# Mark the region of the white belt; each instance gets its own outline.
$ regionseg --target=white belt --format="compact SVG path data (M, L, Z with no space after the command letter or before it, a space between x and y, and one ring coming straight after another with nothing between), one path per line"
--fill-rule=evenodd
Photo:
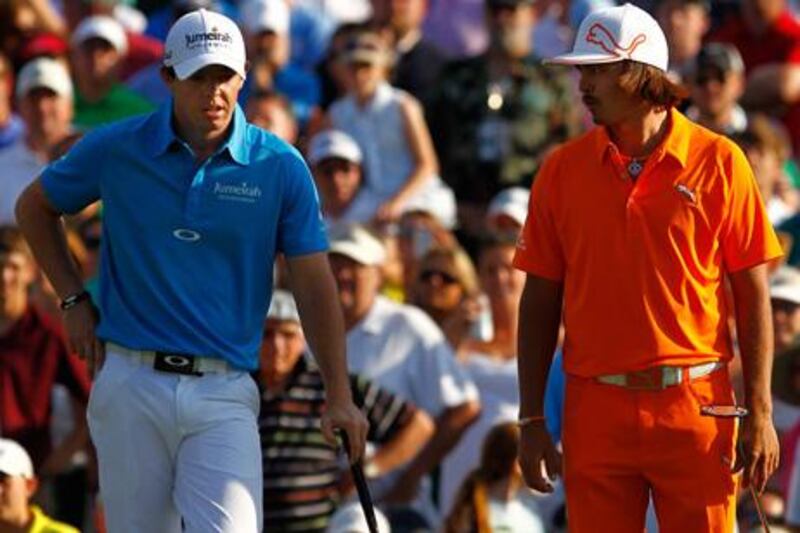
M155 368L155 362L157 357L163 358L173 366L179 368L184 365L192 364L191 370L197 373L224 373L238 371L226 361L222 359L209 357L193 356L177 353L148 350L142 350L132 349L107 341L106 346L108 350L125 356L142 364ZM176 370L174 373L181 373Z
M595 380L604 384L636 389L657 390L680 384L684 380L684 371L690 381L707 375L726 366L722 362L715 361L687 367L673 366L658 366L635 372L597 376Z

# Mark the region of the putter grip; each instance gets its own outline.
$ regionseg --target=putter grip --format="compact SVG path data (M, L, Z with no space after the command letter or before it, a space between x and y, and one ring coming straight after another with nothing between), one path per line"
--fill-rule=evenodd
M370 533L379 533L372 500L360 460L358 462L350 464L351 473L357 490L358 495L369 529ZM340 430L339 432L346 454L350 457L350 443L346 431Z

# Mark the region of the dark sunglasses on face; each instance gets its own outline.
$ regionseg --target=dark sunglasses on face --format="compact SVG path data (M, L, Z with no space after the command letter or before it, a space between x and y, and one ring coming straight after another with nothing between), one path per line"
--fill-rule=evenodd
M445 272L439 270L430 269L420 272L419 279L424 282L429 283L433 278L437 277L445 284L453 284L458 283L458 279L451 275Z

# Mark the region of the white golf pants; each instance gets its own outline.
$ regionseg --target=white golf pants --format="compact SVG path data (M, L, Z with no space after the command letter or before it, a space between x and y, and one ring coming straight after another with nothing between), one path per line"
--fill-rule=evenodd
M215 532L257 533L262 528L262 463L257 421L260 402L257 386L246 372L235 371L189 376L160 372L132 357L116 353L109 348L105 362L92 388L87 415L91 435L98 454L101 491L108 533L206 533Z

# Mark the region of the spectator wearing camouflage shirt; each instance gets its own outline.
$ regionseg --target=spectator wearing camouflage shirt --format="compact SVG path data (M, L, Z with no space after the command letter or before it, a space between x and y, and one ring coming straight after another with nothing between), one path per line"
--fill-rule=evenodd
M483 211L492 197L502 189L516 185L529 185L544 155L553 145L566 139L579 130L571 81L566 74L544 70L532 49L531 37L536 15L531 0L487 0L486 5L490 42L488 50L479 56L450 63L445 68L428 111L428 119L440 159L443 178L454 190L458 199L462 226L466 233L477 233L483 222Z

